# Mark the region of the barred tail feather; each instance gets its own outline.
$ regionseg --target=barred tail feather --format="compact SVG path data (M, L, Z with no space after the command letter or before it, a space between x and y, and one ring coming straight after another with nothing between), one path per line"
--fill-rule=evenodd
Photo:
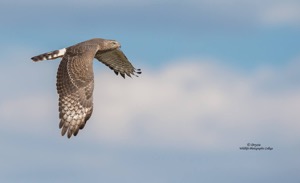
M46 60L50 60L55 59L61 57L65 54L66 50L64 47L63 49L57 50L50 52L49 52L35 56L31 58L34 62Z

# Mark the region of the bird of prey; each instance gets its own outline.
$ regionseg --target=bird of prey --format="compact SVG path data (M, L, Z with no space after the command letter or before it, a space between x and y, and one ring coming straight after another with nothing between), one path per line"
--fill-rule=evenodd
M141 69L135 69L124 54L120 49L121 45L117 41L98 38L94 38L69 47L35 56L31 58L34 62L45 60L49 60L58 58L62 58L61 62L60 62L57 74L57 81L56 85L59 98L59 114L60 122L58 127L62 129L61 133L63 137L66 133L69 139L72 135L76 136L81 129L83 129L88 119L91 117L93 109L93 91L94 85L93 62L94 57L114 71L116 75L120 74L124 79L126 75L130 77L133 75L141 74Z

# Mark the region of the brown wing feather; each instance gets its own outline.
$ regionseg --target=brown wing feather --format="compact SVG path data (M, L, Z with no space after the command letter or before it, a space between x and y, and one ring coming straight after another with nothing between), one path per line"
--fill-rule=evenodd
M142 74L141 73L140 69L135 69L124 54L120 49L117 49L113 50L104 52L100 51L97 52L95 58L100 61L106 65L111 69L118 75L118 72L124 78L125 78L125 74L130 77L132 76L130 75L134 75L138 76L134 73L140 74Z
M57 91L59 95L59 112L60 122L59 127L62 128L62 135L67 134L69 139L72 135L77 136L79 129L83 129L86 122L90 117L92 113L93 107L93 90L94 84L92 63L95 52L92 48L90 52L80 53L74 55L72 54L75 49L69 49L70 53L67 52L60 63L57 75Z

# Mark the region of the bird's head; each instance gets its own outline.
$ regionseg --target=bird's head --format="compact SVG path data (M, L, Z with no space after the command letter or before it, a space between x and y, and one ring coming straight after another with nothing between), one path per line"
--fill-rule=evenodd
M106 40L102 43L104 44L99 46L103 48L101 48L99 49L106 50L112 50L117 49L121 47L120 43L114 40Z

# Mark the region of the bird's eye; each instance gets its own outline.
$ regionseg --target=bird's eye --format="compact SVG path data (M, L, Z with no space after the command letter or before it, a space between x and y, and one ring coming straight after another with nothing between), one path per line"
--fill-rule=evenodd
M115 41L110 43L112 44L111 45L114 47L119 47L119 43Z

